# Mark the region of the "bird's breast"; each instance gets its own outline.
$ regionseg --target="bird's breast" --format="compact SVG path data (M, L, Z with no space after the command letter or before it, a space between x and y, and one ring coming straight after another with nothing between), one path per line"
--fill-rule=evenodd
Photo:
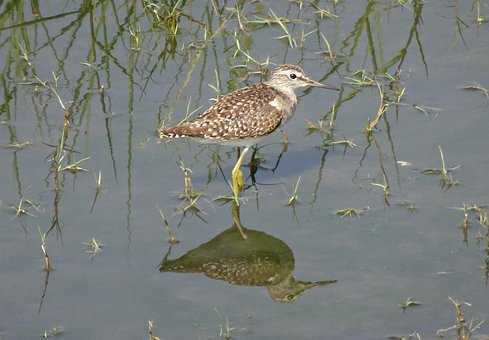
M281 96L276 96L269 104L278 110L285 113L286 119L286 120L290 119L293 115L294 112L295 102L291 100L288 98L284 98Z

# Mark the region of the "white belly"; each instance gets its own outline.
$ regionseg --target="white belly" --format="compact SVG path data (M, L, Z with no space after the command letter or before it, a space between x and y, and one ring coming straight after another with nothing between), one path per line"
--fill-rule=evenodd
M205 138L191 137L186 137L197 142L204 144L215 144L236 147L248 147L252 146L256 144L264 138L265 137L251 138L245 138L239 139L225 140Z

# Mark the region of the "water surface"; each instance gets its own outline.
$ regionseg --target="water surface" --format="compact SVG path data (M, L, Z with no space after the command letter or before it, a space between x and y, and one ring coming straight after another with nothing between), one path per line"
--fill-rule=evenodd
M0 151L0 339L36 339L45 330L62 327L61 339L147 339L147 320L154 320L154 334L163 339L223 339L227 324L234 339L375 339L418 333L424 339L435 339L437 330L454 325L457 316L448 296L471 304L463 304L466 320L489 320L487 280L489 256L488 226L477 221L486 212L487 195L489 111L487 93L460 89L468 84L489 87L489 27L482 18L489 14L488 1L311 1L260 1L256 2L186 1L151 2L89 0L81 2L7 1L0 5L0 58L1 62ZM232 284L197 273L159 272L159 267L168 250L168 235L159 213L161 208L180 243L173 246L168 259L176 259L225 231L237 221L230 205L220 205L214 198L231 194L217 164L228 178L237 153L230 148L181 142L161 143L154 135L159 126L175 124L192 111L200 112L218 95L261 80L264 71L284 62L301 64L312 78L342 87L338 94L317 89L302 91L294 119L284 127L289 142L285 148L281 132L263 141L254 160L262 161L255 174L257 184L246 190L240 212L242 226L265 234L271 254L287 253L287 260L274 273L309 281L338 280L333 284L305 291L292 303L277 302L268 294L267 285ZM183 167L190 169L193 189L201 193L195 212L178 196L184 189ZM441 168L439 145L451 170L451 182L440 183L441 175L423 175L424 169ZM460 227L465 212L453 208L465 204L483 207L467 213L471 225L465 237ZM40 233L45 236L48 255L54 270L47 275L43 268ZM380 99L378 85L388 107L368 133L365 128L378 114ZM103 243L102 251L91 257L84 243L94 238ZM286 206L299 177L298 205ZM339 217L337 210L358 208L358 217ZM411 297L423 305L403 310L398 306ZM262 259L254 253L267 247L246 248L246 259ZM62 168L88 157L74 173ZM472 337L489 333L485 324Z

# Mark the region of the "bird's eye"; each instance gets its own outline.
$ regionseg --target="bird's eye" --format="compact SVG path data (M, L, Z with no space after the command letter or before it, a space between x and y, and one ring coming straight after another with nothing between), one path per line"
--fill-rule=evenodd
M296 79L296 77L297 77L295 73L292 73L288 76L292 79Z
M295 295L291 294L290 294L286 296L286 300L290 302L293 301L294 301L295 297Z

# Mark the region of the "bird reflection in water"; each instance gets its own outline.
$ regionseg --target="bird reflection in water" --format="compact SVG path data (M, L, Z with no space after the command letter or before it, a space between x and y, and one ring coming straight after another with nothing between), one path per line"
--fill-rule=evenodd
M159 272L197 273L201 273L212 279L225 281L233 285L256 286L266 287L269 295L273 300L283 302L293 302L302 294L309 289L334 283L337 280L328 280L311 282L296 280L293 275L295 264L293 252L288 245L279 239L264 232L246 228L240 223L239 208L233 201L232 207L233 225L207 242L189 251L181 257L172 260L168 259L171 247L160 264Z

